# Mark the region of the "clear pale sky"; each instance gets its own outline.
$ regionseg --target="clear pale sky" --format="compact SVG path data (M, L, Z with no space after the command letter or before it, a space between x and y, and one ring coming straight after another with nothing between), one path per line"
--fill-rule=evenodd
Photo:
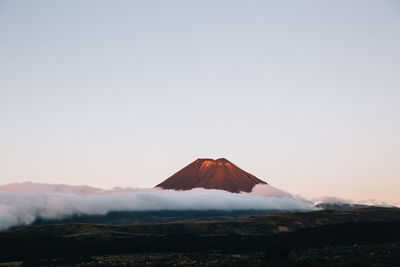
M281 189L310 198L327 195L360 200L374 199L400 204L400 1L392 1L177 1L4 1L0 2L0 184L27 181L50 183L85 184L101 188L122 187L152 187L199 157L226 158L245 170Z

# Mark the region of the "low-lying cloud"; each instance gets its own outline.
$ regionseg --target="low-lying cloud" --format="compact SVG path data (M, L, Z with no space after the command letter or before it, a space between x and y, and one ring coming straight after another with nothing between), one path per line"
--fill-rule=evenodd
M299 210L304 211L315 210L313 203L300 199L296 199L289 194L269 185L256 185L251 193L242 192L238 194L220 190L208 190L200 188L184 191L153 189L114 188L110 190L103 190L86 186L77 186L26 183L0 186L0 231L16 226L29 225L38 218L49 219L61 219L73 215L104 215L112 211L144 211L167 210L245 210L249 209L270 210Z
M351 205L366 205L384 207L398 207L399 205L398 204L400 203L389 203L370 198L371 199L361 200L355 200L343 198L341 198L333 196L325 196L321 197L312 199L312 202L317 203L326 203L342 205L344 204Z

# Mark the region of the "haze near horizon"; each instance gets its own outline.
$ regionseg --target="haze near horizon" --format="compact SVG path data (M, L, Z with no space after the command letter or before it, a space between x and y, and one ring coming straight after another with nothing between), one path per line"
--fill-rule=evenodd
M84 1L0 1L0 185L26 181L57 184L85 184L99 188L126 187L154 187L197 158L226 158L246 171L280 189L309 198L332 196L356 200L372 199L400 205L400 126L398 117L400 113L400 3L389 1L342 1L328 2L306 1L289 2L241 1L196 2L174 1Z

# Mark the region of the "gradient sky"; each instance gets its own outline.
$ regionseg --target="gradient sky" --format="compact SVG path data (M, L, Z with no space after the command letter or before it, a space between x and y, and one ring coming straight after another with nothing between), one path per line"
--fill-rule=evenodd
M310 198L328 195L359 200L373 199L400 204L400 1L390 1L183 1L0 1L0 184L27 181L50 183L83 184L104 188L121 187L152 187L199 157L225 157L243 169L281 189Z

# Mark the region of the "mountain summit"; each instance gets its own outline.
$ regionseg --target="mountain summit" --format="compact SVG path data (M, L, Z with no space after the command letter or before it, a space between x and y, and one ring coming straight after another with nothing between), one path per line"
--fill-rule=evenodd
M189 190L195 188L218 189L228 191L234 193L239 193L240 191L251 192L253 187L257 184L267 184L267 183L244 171L226 159L222 158L214 160L212 159L205 158L201 159L198 159L179 171L163 182L156 186L164 189L185 190Z

